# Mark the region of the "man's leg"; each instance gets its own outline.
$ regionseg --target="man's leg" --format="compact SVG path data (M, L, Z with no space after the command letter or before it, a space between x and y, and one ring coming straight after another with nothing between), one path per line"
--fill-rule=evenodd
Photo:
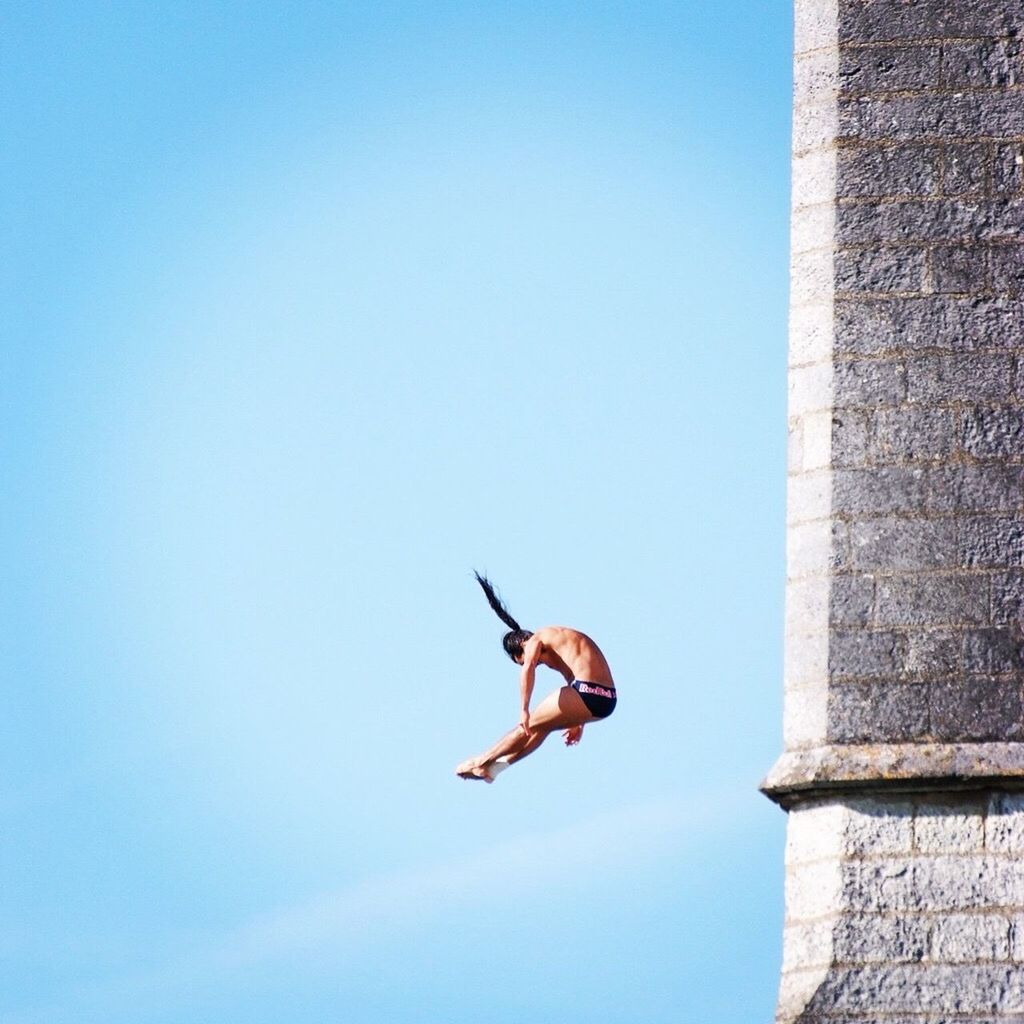
M461 775L471 773L472 769L491 763L499 758L514 752L529 743L529 738L520 725L508 733L486 752L476 757L468 759L458 766L456 772Z
M510 764L532 753L547 737L550 732L583 724L594 719L577 692L565 686L547 696L531 714L531 731L528 737L519 726L511 731L489 750L478 757L467 760L457 767L456 773L464 777L481 778L487 781L492 781L490 765L500 758L507 758Z

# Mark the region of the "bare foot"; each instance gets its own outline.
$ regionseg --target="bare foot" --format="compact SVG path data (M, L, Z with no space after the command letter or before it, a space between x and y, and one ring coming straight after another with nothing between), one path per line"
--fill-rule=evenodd
M479 779L490 783L494 780L487 768L475 759L468 759L456 767L456 774L462 778L470 780Z

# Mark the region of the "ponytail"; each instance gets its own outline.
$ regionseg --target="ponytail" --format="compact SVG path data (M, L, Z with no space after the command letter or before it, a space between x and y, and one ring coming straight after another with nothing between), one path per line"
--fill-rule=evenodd
M493 611L510 630L503 638L503 647L509 657L516 661L521 657L524 643L532 636L531 632L523 629L511 615L495 592L493 587L486 577L474 571L475 578L481 587Z

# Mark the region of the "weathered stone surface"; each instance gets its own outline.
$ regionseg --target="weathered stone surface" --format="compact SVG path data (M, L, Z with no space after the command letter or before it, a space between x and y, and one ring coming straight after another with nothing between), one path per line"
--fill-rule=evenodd
M1015 362L1012 356L1000 353L992 354L971 353L936 356L922 356L907 362L907 379L908 397L910 401L928 403L998 401L1013 395Z
M874 92L919 90L939 86L941 48L933 44L879 48L844 47L839 52L839 87L844 94L861 95Z
M847 575L837 577L833 580L829 595L830 623L834 626L865 626L872 616L875 599L875 579L869 575ZM1024 601L1024 580L1022 580L1020 590L1022 603Z
M993 199L964 196L938 200L867 200L854 203L844 202L837 207L836 226L836 243L841 246L871 246L870 252L879 252L880 246L893 244L927 246L943 243L1013 243L1019 241L1024 227L1024 201L1014 197ZM908 280L912 277L908 268L905 273Z
M987 290L989 286L989 253L985 247L977 246L968 247L961 246L936 246L931 251L931 280L932 290L937 293L957 293L966 294Z
M930 960L951 963L975 963L981 961L1008 961L1010 957L1010 942L1011 926L1009 917L990 914L954 914L937 919L932 930Z
M1024 108L1014 92L979 93L968 92L947 94L896 95L848 98L838 100L838 138L845 143L890 140L895 142L957 140L967 137L1016 137L1024 134Z
M837 252L834 261L836 290L840 292L884 293L899 292L917 292L921 290L925 281L926 255L924 251L901 247L886 250L877 248L865 249L848 249Z
M792 808L787 846L787 907L799 912L787 915L779 1020L807 1022L900 1021L935 1024L940 1021L1014 1020L1024 1009L1024 971L1021 967L1024 888L1024 797L963 794L937 798L927 795L904 797L820 797ZM857 835L868 837L868 842L851 842Z
M765 782L764 790L790 810L785 951L778 1015L783 1024L975 1024L1024 1020L1024 97L1021 59L1024 4L1002 0L796 0L796 28L789 482L787 559L785 751Z
M948 629L928 629L907 631L907 655L904 670L910 677L942 677L957 673L961 666L961 635L959 631Z
M942 192L949 196L969 196L985 194L988 190L991 161L991 147L986 143L951 144L943 148Z
M939 461L948 459L958 448L956 423L960 418L954 409L915 405L881 410L873 415L870 454L875 463L917 461Z
M958 800L922 802L917 808L913 824L914 847L919 853L932 854L965 854L982 852L984 845L984 820L985 804L981 797L975 800L963 799Z
M979 297L963 298L941 295L880 299L837 298L835 305L835 350L837 354L873 355L878 354L901 354L937 349L971 351L978 349L1013 349L1024 347L1024 303L1006 298Z
M992 271L992 289L998 294L1013 298L1019 297L1024 291L1024 245L1010 245L994 246L990 251L990 259Z
M1000 0L973 0L969 3L931 0L909 3L905 0L873 0L866 2L840 2L834 9L838 20L836 35L840 43L876 43L921 39L980 37L1004 37L1024 30L1024 13L1018 5Z
M833 369L831 402L837 410L847 406L859 407L896 404L904 400L907 390L905 366L901 360L881 359L859 359L855 360L836 360Z
M940 741L975 741L1020 740L1024 735L1024 724L1021 717L1020 682L988 679L972 681L938 682L931 685L931 736Z
M965 673L989 676L1002 675L1024 669L1024 636L1019 627L1009 628L997 628L967 630L963 635L963 649L962 662Z
M940 179L941 148L934 145L911 145L907 146L870 146L840 149L836 154L836 166L831 168L832 177L830 198L897 197L929 196L937 193Z
M888 517L853 523L850 527L851 561L853 568L865 571L909 571L955 567L958 563L957 552L958 525L953 519L912 519Z
M1002 406L994 408L979 408L966 410L961 415L963 434L963 449L973 457L995 459L1010 457L1024 457L1024 410L1017 406Z
M1024 146L1019 142L1002 143L995 146L992 170L992 189L995 194L1019 194L1024 186Z
M900 576L879 580L876 593L876 623L881 626L937 626L955 624L981 625L987 622L989 605L989 585L987 576L975 574L952 574Z
M963 566L971 568L1000 568L1021 566L1024 562L1024 519L1015 515L998 514L982 516L964 516L959 521L959 561Z
M941 48L941 83L951 89L993 86L1006 86L1019 84L1021 79L1021 49L1019 41L1003 39L986 39L982 40L946 41Z
M828 715L828 737L831 742L838 743L905 741L925 738L929 731L929 690L931 684L890 681L863 683L859 682L833 683L829 692Z
M907 659L907 634L891 631L833 630L830 637L829 654L829 671L833 679L849 681L878 676L892 678L901 671Z

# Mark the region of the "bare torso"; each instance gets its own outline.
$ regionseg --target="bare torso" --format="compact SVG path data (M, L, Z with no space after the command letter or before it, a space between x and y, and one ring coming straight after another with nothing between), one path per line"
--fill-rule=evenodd
M531 639L539 641L542 646L538 662L559 672L569 683L576 679L614 687L614 682L609 665L596 643L586 635L569 627L549 626L536 631Z

